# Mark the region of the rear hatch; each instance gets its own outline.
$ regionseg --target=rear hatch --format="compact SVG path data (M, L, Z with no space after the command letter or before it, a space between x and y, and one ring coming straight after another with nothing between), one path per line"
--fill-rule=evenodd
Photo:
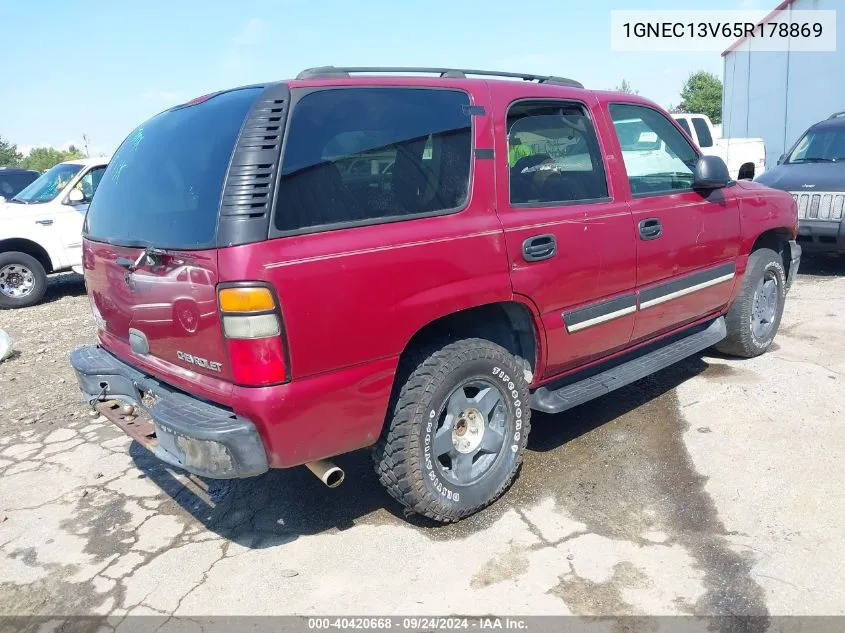
M263 89L244 88L202 98L158 115L133 131L114 155L94 197L86 219L83 267L102 344L116 353L125 353L128 345L134 359L165 378L170 373L189 378L192 372L231 381L232 376L217 306L218 263L217 254L220 209L226 175L247 116Z

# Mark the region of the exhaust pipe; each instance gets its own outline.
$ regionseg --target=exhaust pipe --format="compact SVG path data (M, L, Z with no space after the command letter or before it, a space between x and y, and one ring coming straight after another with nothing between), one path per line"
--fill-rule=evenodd
M332 462L328 460L316 460L318 461L309 462L304 465L329 488L335 488L341 485L345 478L345 474L343 470Z

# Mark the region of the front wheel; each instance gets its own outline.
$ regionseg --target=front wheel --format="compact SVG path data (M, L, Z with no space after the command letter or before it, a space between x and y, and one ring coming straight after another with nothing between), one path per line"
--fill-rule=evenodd
M746 358L750 358L763 354L770 346L778 330L784 308L786 289L786 273L781 255L771 249L763 248L751 253L739 293L726 317L727 337L715 347L723 353Z
M453 522L473 514L493 502L508 488L519 468L530 428L529 395L522 364L502 347L484 339L463 339L420 357L392 401L387 427L374 450L375 470L388 492L408 509L440 522Z

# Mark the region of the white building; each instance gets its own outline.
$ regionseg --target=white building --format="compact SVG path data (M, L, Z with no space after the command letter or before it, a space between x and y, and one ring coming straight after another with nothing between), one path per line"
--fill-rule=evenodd
M828 117L834 112L845 111L845 0L783 0L764 22L784 17L797 10L836 10L837 51L833 52L773 52L755 51L753 39L740 39L723 53L724 67L724 87L722 132L724 137L743 137L764 138L767 150L767 169L772 168L780 155L787 151L810 125Z

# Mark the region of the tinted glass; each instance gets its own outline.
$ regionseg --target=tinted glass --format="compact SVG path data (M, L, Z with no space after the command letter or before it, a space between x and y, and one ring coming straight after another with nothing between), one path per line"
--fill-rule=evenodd
M688 119L677 119L676 121L685 132L692 138L692 134L690 126L687 120Z
M516 204L565 204L606 198L608 194L603 162L592 122L582 105L558 102L519 102L508 111L508 162L510 170L510 202Z
M788 163L812 162L834 162L845 161L845 126L838 126L815 129L811 129L800 141L789 157Z
M691 120L695 129L699 144L699 147L704 148L713 146L713 139L706 122L702 117L696 117Z
M610 111L621 149L632 192L637 197L691 189L694 168L698 160L698 153L669 119L657 111L643 106L623 104L611 104Z
M45 203L53 200L70 182L82 168L82 165L74 164L57 164L39 177L15 196L15 200L31 204Z
M279 231L314 230L319 227L406 218L458 209L465 204L468 193L472 141L468 94L449 90L397 88L324 89L304 96L294 107L287 135L275 214L275 226Z
M249 88L220 94L198 104L167 111L151 119L134 130L116 152L102 178L87 215L87 237L117 244L189 249L206 248L215 244L220 199L225 176L237 137L246 115L261 89Z
M79 181L74 187L82 191L84 198L83 202L90 202L105 172L106 166L90 169Z
M0 171L0 195L8 199L14 196L35 180L39 174L29 172L7 173Z

